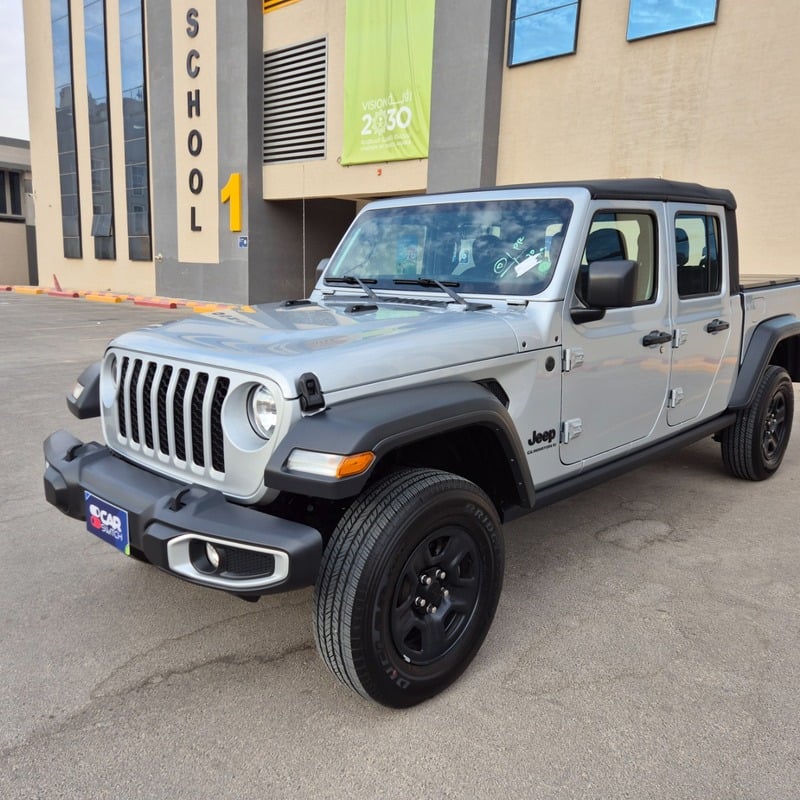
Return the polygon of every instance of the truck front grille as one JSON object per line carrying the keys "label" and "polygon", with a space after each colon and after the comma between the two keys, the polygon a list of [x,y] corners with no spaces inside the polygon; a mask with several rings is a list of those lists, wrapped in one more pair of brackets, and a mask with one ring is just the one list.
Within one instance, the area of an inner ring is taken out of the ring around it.
{"label": "truck front grille", "polygon": [[116,403],[117,431],[121,444],[154,456],[159,455],[178,465],[191,465],[204,471],[225,472],[225,457],[222,424],[222,407],[230,386],[228,377],[211,377],[208,372],[185,367],[178,368],[161,362],[127,356],[123,356],[120,363]]}

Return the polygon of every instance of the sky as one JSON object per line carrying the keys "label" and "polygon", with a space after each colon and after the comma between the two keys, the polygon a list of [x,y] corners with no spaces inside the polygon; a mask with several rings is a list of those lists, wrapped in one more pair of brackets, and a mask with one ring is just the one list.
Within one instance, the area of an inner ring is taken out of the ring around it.
{"label": "sky", "polygon": [[22,6],[23,0],[0,0],[0,136],[22,139],[29,139],[29,126],[28,119]]}

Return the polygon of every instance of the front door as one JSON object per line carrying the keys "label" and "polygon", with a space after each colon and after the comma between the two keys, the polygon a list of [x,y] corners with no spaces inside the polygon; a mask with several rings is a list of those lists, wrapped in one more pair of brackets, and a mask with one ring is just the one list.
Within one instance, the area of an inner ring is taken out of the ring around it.
{"label": "front door", "polygon": [[[564,371],[562,375],[562,429],[560,456],[563,464],[573,464],[648,437],[663,413],[669,384],[671,354],[670,289],[666,279],[666,266],[657,254],[664,251],[665,233],[658,228],[658,203],[610,204],[593,216],[580,264],[573,265],[575,277],[573,297],[567,295],[563,321]],[[607,309],[601,320],[575,323],[570,308],[583,306],[582,285],[589,261],[631,259],[636,263],[635,303],[632,307]]]}

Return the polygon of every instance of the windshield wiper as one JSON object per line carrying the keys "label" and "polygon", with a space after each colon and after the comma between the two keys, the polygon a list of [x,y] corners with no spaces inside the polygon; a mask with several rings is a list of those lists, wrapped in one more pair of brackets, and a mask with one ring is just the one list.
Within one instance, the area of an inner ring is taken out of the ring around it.
{"label": "windshield wiper", "polygon": [[444,292],[459,304],[464,306],[468,310],[475,310],[487,308],[491,308],[491,304],[477,304],[468,302],[450,287],[459,287],[461,283],[453,281],[440,281],[430,278],[421,277],[412,279],[394,279],[393,282],[398,285],[415,285],[423,287],[436,287]]}
{"label": "windshield wiper", "polygon": [[341,283],[349,285],[358,285],[372,301],[376,301],[381,300],[367,284],[375,284],[379,281],[373,278],[360,278],[355,276],[347,275],[345,276],[329,277],[325,277],[325,283]]}

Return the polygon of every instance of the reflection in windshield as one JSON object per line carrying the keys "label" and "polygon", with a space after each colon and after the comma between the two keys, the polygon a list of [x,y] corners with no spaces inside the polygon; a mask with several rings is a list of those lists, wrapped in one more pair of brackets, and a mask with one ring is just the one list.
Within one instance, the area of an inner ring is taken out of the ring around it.
{"label": "reflection in windshield", "polygon": [[458,283],[459,291],[487,294],[536,294],[546,287],[552,276],[572,211],[572,202],[561,199],[531,199],[437,204],[368,210],[361,215],[348,233],[325,276],[342,278],[347,276],[376,279],[375,288],[391,288],[395,278],[424,278]]}

